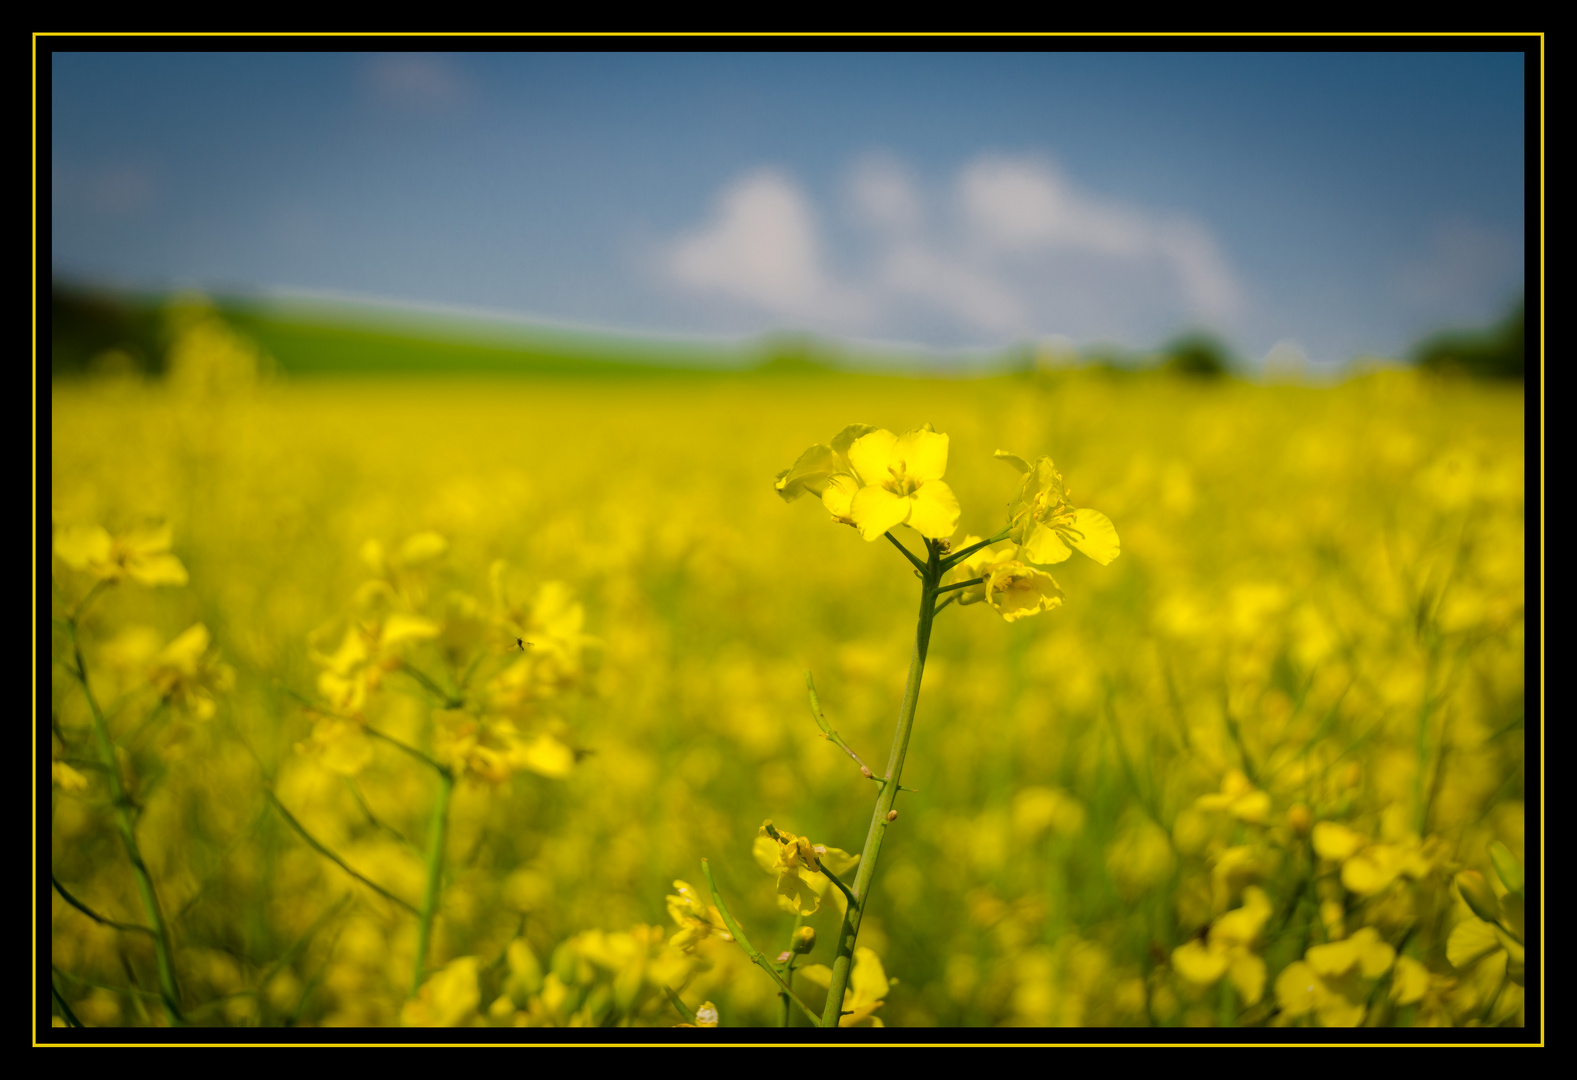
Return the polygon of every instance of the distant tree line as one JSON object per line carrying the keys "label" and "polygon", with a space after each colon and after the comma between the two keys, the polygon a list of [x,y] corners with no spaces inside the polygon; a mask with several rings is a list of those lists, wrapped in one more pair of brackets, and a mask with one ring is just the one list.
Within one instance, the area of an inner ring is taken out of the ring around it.
{"label": "distant tree line", "polygon": [[1462,375],[1484,378],[1521,380],[1525,378],[1525,359],[1524,302],[1519,300],[1512,311],[1498,324],[1486,330],[1442,332],[1425,339],[1414,350],[1413,359],[1422,368],[1443,374]]}

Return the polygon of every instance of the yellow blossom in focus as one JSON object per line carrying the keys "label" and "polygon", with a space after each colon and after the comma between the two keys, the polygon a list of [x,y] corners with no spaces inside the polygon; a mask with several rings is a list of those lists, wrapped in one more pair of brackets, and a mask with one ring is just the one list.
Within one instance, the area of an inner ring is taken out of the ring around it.
{"label": "yellow blossom in focus", "polygon": [[1042,456],[1032,464],[1017,455],[999,450],[994,455],[1008,463],[1024,475],[1019,491],[1010,507],[1009,520],[1013,527],[1010,537],[1020,548],[1021,557],[1040,565],[1060,563],[1070,557],[1072,549],[1076,548],[1102,565],[1107,565],[1120,554],[1120,542],[1113,523],[1099,511],[1073,507],[1062,476],[1049,457]]}
{"label": "yellow blossom in focus", "polygon": [[777,888],[780,906],[792,913],[809,916],[819,909],[821,897],[831,883],[823,873],[823,861],[834,874],[840,874],[856,864],[859,858],[841,850],[811,843],[808,839],[780,830],[771,829],[770,822],[760,827],[752,852],[759,864],[766,872],[778,874]]}
{"label": "yellow blossom in focus", "polygon": [[993,566],[984,585],[986,602],[1008,622],[1062,606],[1064,594],[1050,574],[1014,560],[1009,560]]}
{"label": "yellow blossom in focus", "polygon": [[866,541],[874,541],[899,524],[907,524],[929,539],[945,538],[955,531],[960,508],[956,496],[942,479],[947,463],[948,437],[925,425],[898,437],[883,429],[870,432],[857,439],[849,449],[849,459],[862,485],[850,501],[848,515]]}
{"label": "yellow blossom in focus", "polygon": [[817,495],[836,520],[853,525],[848,513],[850,501],[861,485],[848,455],[849,450],[856,440],[879,429],[870,425],[856,424],[847,426],[827,444],[816,444],[803,452],[792,467],[779,473],[773,487],[785,501],[792,501],[807,492]]}
{"label": "yellow blossom in focus", "polygon": [[54,536],[54,550],[64,563],[74,569],[86,571],[99,580],[114,583],[125,577],[145,586],[185,585],[189,579],[185,566],[169,552],[173,535],[167,525],[143,527],[113,538],[102,527],[75,525],[60,530]]}

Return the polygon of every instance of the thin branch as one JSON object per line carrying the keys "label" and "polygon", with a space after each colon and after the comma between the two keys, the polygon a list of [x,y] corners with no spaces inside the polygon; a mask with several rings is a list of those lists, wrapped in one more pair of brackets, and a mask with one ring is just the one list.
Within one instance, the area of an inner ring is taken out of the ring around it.
{"label": "thin branch", "polygon": [[333,862],[348,874],[386,898],[414,914],[421,915],[417,908],[353,869],[339,856],[307,832],[301,824],[284,806],[272,791],[265,787],[264,794],[286,821],[312,848]]}
{"label": "thin branch", "polygon": [[885,536],[915,567],[915,568],[922,573],[926,570],[926,564],[911,552],[890,532],[885,532]]}
{"label": "thin branch", "polygon": [[51,874],[50,879],[53,887],[67,903],[98,923],[118,930],[139,932],[154,935],[154,930],[142,925],[118,922],[100,915],[74,896]]}
{"label": "thin branch", "polygon": [[977,577],[969,580],[939,587],[936,591],[938,594],[966,588],[982,583],[987,580],[985,577]]}
{"label": "thin branch", "polygon": [[750,959],[767,973],[810,1020],[817,1027],[823,1026],[821,1020],[792,990],[765,956],[750,943],[729,911],[714,883],[708,860],[702,859],[703,871],[714,903],[723,919],[728,931],[746,952]]}

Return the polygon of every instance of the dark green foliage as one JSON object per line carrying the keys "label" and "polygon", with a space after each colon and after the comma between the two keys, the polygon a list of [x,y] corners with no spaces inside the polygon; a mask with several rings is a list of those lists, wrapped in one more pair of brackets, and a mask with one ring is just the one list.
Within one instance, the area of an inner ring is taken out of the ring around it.
{"label": "dark green foliage", "polygon": [[1450,331],[1436,335],[1424,341],[1415,349],[1415,359],[1421,368],[1445,374],[1466,375],[1470,377],[1520,380],[1525,378],[1525,359],[1524,302],[1519,300],[1511,313],[1492,329],[1477,331]]}
{"label": "dark green foliage", "polygon": [[1227,346],[1219,339],[1206,333],[1191,333],[1175,339],[1163,348],[1163,370],[1191,377],[1216,378],[1230,373],[1236,368],[1236,361]]}

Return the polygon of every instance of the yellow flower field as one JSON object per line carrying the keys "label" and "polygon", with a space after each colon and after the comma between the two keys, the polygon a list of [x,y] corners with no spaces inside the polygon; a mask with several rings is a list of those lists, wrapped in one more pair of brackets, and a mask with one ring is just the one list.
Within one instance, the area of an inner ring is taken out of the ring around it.
{"label": "yellow flower field", "polygon": [[[825,374],[503,379],[257,379],[243,348],[208,327],[166,381],[61,381],[50,397],[51,627],[50,752],[49,953],[57,1025],[809,1025],[725,925],[725,914],[820,1016],[848,900],[822,868],[852,886],[882,773],[913,652],[916,572],[882,533],[923,555],[928,539],[952,537],[953,551],[1019,523],[999,548],[978,553],[949,582],[977,581],[936,614],[899,796],[870,889],[843,1006],[844,1022],[898,1026],[1448,1026],[1523,1024],[1525,513],[1523,390],[1380,371],[1328,388],[1067,370],[968,380]],[[854,424],[869,434],[790,473],[809,447]],[[867,478],[840,489],[837,453]],[[813,676],[826,738],[806,697]]]}

